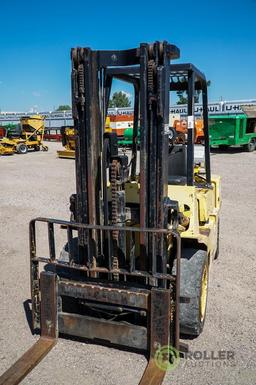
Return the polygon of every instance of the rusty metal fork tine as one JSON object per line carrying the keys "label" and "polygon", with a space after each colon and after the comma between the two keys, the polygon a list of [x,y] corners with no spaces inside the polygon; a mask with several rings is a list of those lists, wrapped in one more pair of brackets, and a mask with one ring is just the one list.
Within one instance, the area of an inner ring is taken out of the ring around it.
{"label": "rusty metal fork tine", "polygon": [[40,276],[41,298],[41,337],[33,346],[24,353],[22,357],[15,362],[0,378],[0,385],[14,385],[19,384],[22,380],[45,356],[53,347],[56,344],[58,335],[57,326],[57,312],[56,275],[50,272],[41,272]]}
{"label": "rusty metal fork tine", "polygon": [[168,346],[170,341],[170,313],[171,309],[170,304],[170,290],[165,289],[151,288],[150,311],[150,358],[148,364],[140,381],[139,385],[161,385],[165,377],[166,371],[162,370],[156,365],[155,356],[158,348],[162,348]]}
{"label": "rusty metal fork tine", "polygon": [[151,358],[149,361],[147,366],[141,379],[139,383],[139,385],[161,385],[164,379],[166,372],[162,370],[156,366],[154,358]]}
{"label": "rusty metal fork tine", "polygon": [[49,351],[53,348],[57,341],[58,340],[54,338],[40,337],[38,341],[28,350],[23,354],[21,358],[16,361],[0,378],[0,385],[15,385],[20,383],[26,376],[45,356]]}

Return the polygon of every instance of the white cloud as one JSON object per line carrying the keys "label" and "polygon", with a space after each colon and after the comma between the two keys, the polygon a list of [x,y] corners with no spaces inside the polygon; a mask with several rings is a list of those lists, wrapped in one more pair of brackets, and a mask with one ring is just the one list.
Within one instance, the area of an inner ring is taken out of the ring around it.
{"label": "white cloud", "polygon": [[32,94],[34,97],[40,97],[41,95],[42,94],[38,91],[33,91]]}

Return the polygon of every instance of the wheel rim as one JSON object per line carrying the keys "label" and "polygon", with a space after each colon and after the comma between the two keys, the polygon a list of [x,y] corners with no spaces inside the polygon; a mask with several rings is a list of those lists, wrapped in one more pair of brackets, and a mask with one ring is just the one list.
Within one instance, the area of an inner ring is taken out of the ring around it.
{"label": "wheel rim", "polygon": [[200,306],[200,318],[201,322],[204,320],[206,309],[207,296],[208,282],[208,266],[206,265],[205,264],[202,276],[201,287]]}

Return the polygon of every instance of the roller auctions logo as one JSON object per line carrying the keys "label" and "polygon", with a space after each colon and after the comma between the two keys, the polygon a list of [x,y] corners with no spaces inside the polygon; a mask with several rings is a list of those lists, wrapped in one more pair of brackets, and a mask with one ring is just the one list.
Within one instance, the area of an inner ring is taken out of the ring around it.
{"label": "roller auctions logo", "polygon": [[178,366],[180,362],[180,358],[179,351],[178,351],[173,347],[169,345],[165,346],[160,346],[156,351],[154,359],[155,361],[156,366],[163,371],[168,371],[175,370]]}
{"label": "roller auctions logo", "polygon": [[[235,352],[227,350],[213,351],[189,351],[181,355],[185,359],[181,362],[183,367],[197,367],[195,366],[203,367],[207,366],[216,367],[232,367],[236,366],[235,357]],[[180,359],[180,353],[175,348],[170,345],[164,346],[158,346],[154,357],[155,365],[160,369],[165,372],[174,370],[181,364]]]}

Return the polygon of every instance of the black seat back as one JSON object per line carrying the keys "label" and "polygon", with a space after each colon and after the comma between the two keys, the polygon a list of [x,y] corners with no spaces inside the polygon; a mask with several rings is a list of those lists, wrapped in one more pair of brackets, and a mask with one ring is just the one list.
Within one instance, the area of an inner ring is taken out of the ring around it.
{"label": "black seat back", "polygon": [[187,146],[184,144],[177,144],[175,145],[174,145],[169,154],[168,159],[168,183],[177,185],[178,184],[185,185],[187,182]]}

